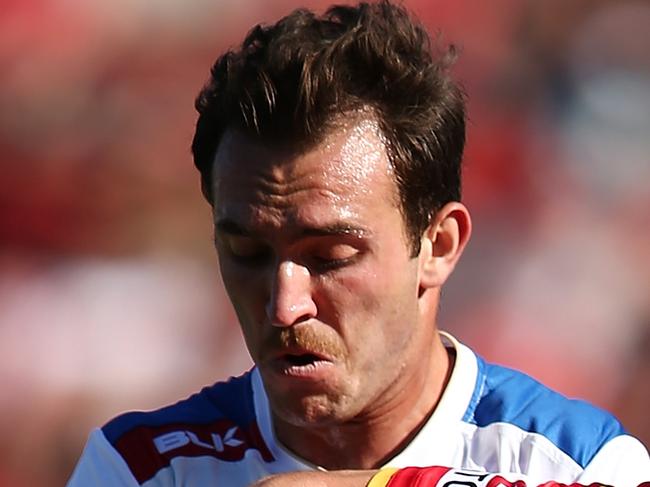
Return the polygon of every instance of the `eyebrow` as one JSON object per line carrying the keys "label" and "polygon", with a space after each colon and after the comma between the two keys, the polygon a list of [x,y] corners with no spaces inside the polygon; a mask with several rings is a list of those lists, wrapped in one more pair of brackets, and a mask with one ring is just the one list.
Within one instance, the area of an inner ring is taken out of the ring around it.
{"label": "eyebrow", "polygon": [[[301,228],[298,234],[297,238],[312,237],[341,236],[351,236],[359,238],[368,237],[372,235],[371,231],[363,227],[345,222],[334,222],[324,226],[314,227],[306,226]],[[215,228],[218,232],[231,235],[257,237],[256,233],[248,230],[236,222],[227,218],[218,220],[215,224]]]}

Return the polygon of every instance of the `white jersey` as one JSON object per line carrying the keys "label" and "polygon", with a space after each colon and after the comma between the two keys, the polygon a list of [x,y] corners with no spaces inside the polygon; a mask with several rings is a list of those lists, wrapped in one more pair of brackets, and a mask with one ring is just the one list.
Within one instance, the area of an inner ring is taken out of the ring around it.
{"label": "white jersey", "polygon": [[[449,345],[455,348],[456,360],[450,380],[431,418],[409,445],[385,465],[395,467],[441,465],[459,469],[522,474],[532,481],[554,480],[568,484],[598,482],[622,487],[633,486],[650,479],[650,459],[644,445],[625,432],[619,422],[609,414],[582,401],[570,400],[517,371],[487,363],[465,346],[446,335]],[[285,450],[275,437],[267,398],[259,372],[255,368],[242,376],[206,388],[185,400],[156,411],[126,413],[92,433],[68,487],[95,486],[125,486],[161,487],[182,486],[243,487],[269,474],[317,468]]]}

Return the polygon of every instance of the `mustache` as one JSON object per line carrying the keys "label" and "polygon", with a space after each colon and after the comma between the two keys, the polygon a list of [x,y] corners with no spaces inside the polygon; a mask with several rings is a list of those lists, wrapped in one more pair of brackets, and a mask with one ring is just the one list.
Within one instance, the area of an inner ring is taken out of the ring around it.
{"label": "mustache", "polygon": [[301,349],[333,359],[340,359],[346,356],[346,350],[343,342],[339,335],[332,330],[328,332],[321,330],[316,330],[312,327],[308,326],[294,326],[285,328],[274,328],[271,333],[263,342],[263,350],[268,354],[278,353],[284,350]]}

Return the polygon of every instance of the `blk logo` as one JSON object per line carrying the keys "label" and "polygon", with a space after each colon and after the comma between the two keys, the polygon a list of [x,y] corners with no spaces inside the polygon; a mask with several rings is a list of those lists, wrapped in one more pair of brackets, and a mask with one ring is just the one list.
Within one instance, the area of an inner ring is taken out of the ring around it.
{"label": "blk logo", "polygon": [[222,435],[218,433],[210,433],[210,442],[204,441],[198,438],[197,434],[188,430],[182,430],[169,432],[158,436],[153,440],[157,450],[162,454],[190,444],[221,453],[225,451],[226,447],[230,447],[235,448],[245,443],[235,436],[238,431],[238,426],[233,426]]}

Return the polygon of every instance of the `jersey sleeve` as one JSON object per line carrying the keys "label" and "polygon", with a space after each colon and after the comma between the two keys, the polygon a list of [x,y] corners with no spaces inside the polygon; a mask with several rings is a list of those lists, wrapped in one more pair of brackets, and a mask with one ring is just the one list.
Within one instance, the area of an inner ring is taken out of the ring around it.
{"label": "jersey sleeve", "polygon": [[66,487],[85,487],[91,485],[97,487],[136,487],[140,485],[136,480],[124,460],[108,441],[101,429],[96,429],[91,434],[80,459]]}
{"label": "jersey sleeve", "polygon": [[621,435],[610,440],[600,449],[578,477],[577,481],[584,484],[601,482],[619,487],[636,486],[644,482],[650,481],[650,457],[644,445],[637,439],[629,435]]}

